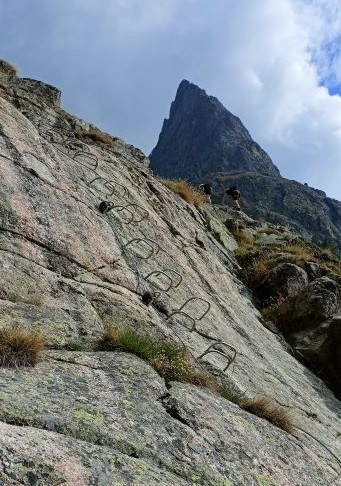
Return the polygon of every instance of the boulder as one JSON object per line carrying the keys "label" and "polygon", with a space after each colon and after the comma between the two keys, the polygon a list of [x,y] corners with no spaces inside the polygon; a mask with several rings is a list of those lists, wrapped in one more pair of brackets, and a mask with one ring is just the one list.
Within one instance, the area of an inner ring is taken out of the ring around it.
{"label": "boulder", "polygon": [[308,362],[310,366],[314,368],[316,372],[322,376],[327,382],[331,384],[337,396],[341,397],[341,314],[337,314],[327,321],[315,328],[302,331],[292,336],[294,349]]}
{"label": "boulder", "polygon": [[300,329],[314,328],[334,315],[338,311],[341,306],[341,286],[335,281],[328,277],[324,276],[315,280],[305,287],[297,296],[292,306],[291,313],[291,322],[295,324],[296,330],[298,325]]}
{"label": "boulder", "polygon": [[320,265],[316,264],[318,263],[307,261],[309,262],[305,262],[304,267],[304,268],[308,275],[310,281],[314,280],[320,277],[322,277],[324,272]]}
{"label": "boulder", "polygon": [[275,297],[280,295],[284,297],[297,295],[308,283],[308,276],[305,270],[298,266],[290,263],[280,263],[273,268],[269,273],[258,289],[264,296]]}

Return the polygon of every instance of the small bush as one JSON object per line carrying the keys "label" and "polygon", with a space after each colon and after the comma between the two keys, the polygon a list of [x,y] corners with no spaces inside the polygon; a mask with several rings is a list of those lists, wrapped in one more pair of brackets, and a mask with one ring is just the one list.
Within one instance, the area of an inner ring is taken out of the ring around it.
{"label": "small bush", "polygon": [[0,330],[0,365],[4,367],[33,366],[38,362],[41,353],[45,348],[45,342],[42,336],[38,332],[28,329],[14,327],[12,328],[5,328]]}
{"label": "small bush", "polygon": [[316,261],[316,259],[312,250],[313,249],[300,245],[288,245],[284,247],[284,251],[285,251],[293,255],[297,263],[301,262],[312,261]]}
{"label": "small bush", "polygon": [[272,304],[262,310],[263,317],[281,325],[288,323],[290,321],[290,317],[291,305],[290,296],[286,297],[280,294]]}
{"label": "small bush", "polygon": [[289,433],[292,433],[294,429],[294,425],[290,416],[287,411],[283,408],[274,404],[269,398],[265,397],[258,397],[253,399],[246,399],[241,402],[241,408],[261,418],[265,419],[274,425]]}
{"label": "small bush", "polygon": [[245,260],[247,261],[251,259],[254,252],[256,248],[253,244],[240,244],[236,250],[234,252],[238,260],[241,262]]}
{"label": "small bush", "polygon": [[110,145],[112,144],[114,140],[110,137],[104,133],[97,129],[93,129],[88,131],[84,130],[76,130],[75,133],[75,137],[81,140],[88,138],[96,142],[100,142],[105,144]]}
{"label": "small bush", "polygon": [[8,61],[2,60],[0,58],[0,71],[6,73],[6,74],[15,76],[17,73],[17,72],[14,66],[7,62]]}
{"label": "small bush", "polygon": [[164,185],[184,199],[187,203],[196,206],[202,206],[205,202],[205,198],[203,194],[198,190],[186,181],[178,179],[180,180],[161,179],[161,181]]}
{"label": "small bush", "polygon": [[219,395],[226,399],[227,400],[240,406],[241,402],[242,402],[241,395],[238,391],[228,388],[225,386],[219,386],[218,391]]}
{"label": "small bush", "polygon": [[250,230],[246,229],[238,229],[234,232],[233,233],[235,238],[239,245],[243,244],[244,245],[253,245],[254,243],[254,237]]}

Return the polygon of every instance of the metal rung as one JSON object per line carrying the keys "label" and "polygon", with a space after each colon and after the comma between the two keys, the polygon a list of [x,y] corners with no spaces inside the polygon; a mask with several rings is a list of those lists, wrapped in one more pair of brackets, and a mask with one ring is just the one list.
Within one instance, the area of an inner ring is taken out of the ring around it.
{"label": "metal rung", "polygon": [[133,221],[134,223],[138,223],[149,218],[149,212],[145,209],[139,205],[135,203],[131,203],[127,205],[123,208],[128,210],[129,207],[134,208],[138,208],[142,210],[144,214],[144,215],[139,214],[135,209],[134,215],[138,214],[141,217],[137,219],[135,215]]}
{"label": "metal rung", "polygon": [[176,310],[177,311],[173,311],[170,315],[167,316],[166,321],[175,315],[183,315],[190,319],[191,320],[193,324],[191,330],[190,328],[190,332],[194,332],[192,331],[196,330],[196,322],[194,318],[185,312],[184,311]]}
{"label": "metal rung", "polygon": [[[171,288],[176,288],[181,284],[182,280],[182,276],[177,272],[171,269],[165,269],[161,270],[157,270],[149,273],[149,274],[144,277],[145,280],[148,280],[151,276],[155,275],[156,277],[162,274],[163,275],[167,278],[168,278],[170,282],[169,286],[165,289],[164,289],[159,286],[157,287],[164,292],[168,292]],[[174,284],[172,277],[168,276],[166,272],[172,272],[176,274],[176,275],[180,277],[180,281],[178,283]]]}
{"label": "metal rung", "polygon": [[[141,222],[145,219],[148,219],[149,215],[148,211],[138,205],[133,203],[130,203],[124,206],[120,205],[111,206],[113,207],[110,209],[116,209],[117,211],[121,211],[125,210],[129,212],[131,215],[131,219],[128,221],[124,221],[122,222],[126,224],[137,223]],[[128,208],[133,208],[137,207],[145,211],[145,215],[144,217],[140,215],[139,213],[140,218],[136,218],[136,214],[138,214],[135,210],[135,212]],[[148,240],[153,241],[148,238],[143,238]]]}
{"label": "metal rung", "polygon": [[[139,258],[148,259],[155,254],[156,256],[160,250],[158,243],[153,240],[149,238],[135,238],[123,245],[123,248],[125,248],[131,244],[131,243],[136,242],[136,243],[143,242],[149,246],[151,250],[151,253],[146,257],[141,257]],[[153,245],[149,243],[149,241],[153,243]],[[156,249],[152,246],[155,245],[156,247]]]}
{"label": "metal rung", "polygon": [[160,275],[164,275],[169,281],[170,282],[167,288],[165,289],[158,285],[154,282],[151,282],[155,285],[162,291],[164,292],[168,292],[172,287],[173,283],[172,279],[166,273],[162,271],[155,271],[151,272],[143,278],[147,281],[150,277],[154,275],[156,277]]}
{"label": "metal rung", "polygon": [[67,138],[64,142],[66,148],[70,151],[78,151],[88,153],[90,153],[90,149],[88,145],[85,143],[77,139],[73,138]]}
{"label": "metal rung", "polygon": [[[201,359],[206,355],[210,353],[216,353],[226,358],[228,363],[227,364],[223,370],[224,373],[234,361],[235,361],[237,353],[236,349],[230,345],[226,343],[221,341],[217,341],[217,342],[211,344],[201,355],[196,358],[197,360]],[[232,352],[232,356],[229,356],[226,351],[222,351],[222,350],[215,348],[218,346],[223,346],[227,347],[230,352]]]}
{"label": "metal rung", "polygon": [[211,307],[211,305],[209,302],[202,298],[198,297],[191,297],[177,310],[181,311],[189,302],[196,300],[199,300],[207,304],[207,308],[205,312],[201,315],[202,316],[195,319],[195,320],[199,321],[200,320],[204,318],[202,317],[205,317],[209,311]]}
{"label": "metal rung", "polygon": [[[89,152],[84,152],[80,151],[78,152],[77,152],[72,156],[73,160],[77,161],[78,162],[82,165],[89,169],[94,170],[96,170],[98,166],[98,159],[96,155]],[[81,157],[84,159],[88,159],[88,161],[91,166],[90,166],[83,162],[85,161],[81,161],[76,158]]]}
{"label": "metal rung", "polygon": [[90,186],[95,182],[100,180],[104,182],[103,183],[104,187],[105,187],[111,191],[106,195],[111,196],[115,193],[117,196],[117,192],[115,192],[115,186],[118,186],[123,188],[123,192],[124,192],[123,196],[119,193],[118,196],[123,197],[127,197],[128,195],[128,189],[122,184],[118,183],[114,181],[107,180],[107,179],[101,176],[99,176],[87,183],[89,187]]}

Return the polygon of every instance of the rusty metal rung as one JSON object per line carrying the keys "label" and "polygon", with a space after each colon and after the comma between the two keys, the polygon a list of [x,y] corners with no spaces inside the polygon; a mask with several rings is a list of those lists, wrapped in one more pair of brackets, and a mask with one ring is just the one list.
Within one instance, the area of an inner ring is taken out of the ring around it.
{"label": "rusty metal rung", "polygon": [[[165,268],[167,269],[157,270],[153,271],[144,277],[145,280],[147,280],[153,275],[158,276],[162,274],[163,275],[167,278],[169,279],[170,283],[166,289],[163,288],[159,286],[154,282],[154,285],[158,286],[158,288],[162,291],[167,293],[171,288],[176,288],[181,284],[182,280],[182,276],[177,272],[171,269]],[[172,272],[176,274],[181,279],[175,285],[173,279],[173,278],[166,273],[167,272]]]}
{"label": "rusty metal rung", "polygon": [[[128,196],[128,189],[122,184],[118,183],[114,181],[111,181],[99,175],[86,184],[90,187],[95,181],[100,180],[104,181],[104,186],[109,189],[110,192],[106,195],[111,196],[113,196],[114,193],[120,197],[124,197],[123,198]],[[115,186],[118,186],[123,188],[123,196],[115,191]]]}

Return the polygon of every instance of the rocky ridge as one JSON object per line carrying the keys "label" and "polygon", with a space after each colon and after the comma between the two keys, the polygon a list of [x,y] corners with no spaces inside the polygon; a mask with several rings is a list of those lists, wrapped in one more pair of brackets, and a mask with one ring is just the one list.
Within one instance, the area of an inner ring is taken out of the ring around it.
{"label": "rocky ridge", "polygon": [[341,251],[341,202],[327,197],[324,192],[282,177],[277,168],[266,153],[252,138],[240,120],[226,109],[218,100],[188,81],[181,81],[175,99],[172,103],[169,118],[164,121],[157,145],[150,154],[151,166],[155,173],[163,177],[172,178],[182,178],[198,184],[209,180],[214,189],[213,202],[220,203],[225,189],[235,184],[242,190],[242,204],[245,211],[253,217],[292,228],[309,238],[313,238],[320,243],[331,245]]}
{"label": "rocky ridge", "polygon": [[[263,319],[250,300],[250,292],[236,275],[239,266],[232,253],[238,244],[223,222],[231,212],[211,207],[194,209],[173,194],[148,172],[147,160],[139,150],[114,137],[109,144],[86,137],[95,127],[60,110],[58,90],[38,82],[26,83],[14,76],[1,75],[0,84],[0,167],[2,179],[0,205],[0,327],[15,324],[42,331],[51,348],[34,369],[0,369],[0,482],[5,485],[168,485],[304,485],[338,484],[341,452],[340,403],[322,381],[294,358],[276,334],[263,327]],[[167,386],[154,369],[132,354],[86,351],[80,349],[98,340],[109,322],[125,319],[152,335],[169,336],[183,343],[196,359],[215,341],[225,341],[237,350],[237,360],[223,373],[226,359],[218,354],[208,354],[196,362],[228,385],[239,390],[247,396],[266,395],[292,411],[297,426],[292,436],[202,387],[174,382]],[[161,292],[162,307],[155,301],[149,306],[144,305],[141,297],[145,291]],[[105,216],[98,211],[99,202],[110,198],[117,206]],[[171,311],[183,307],[194,320],[197,329],[191,332],[191,320],[182,315],[168,317]],[[81,130],[86,143],[75,136]]]}

